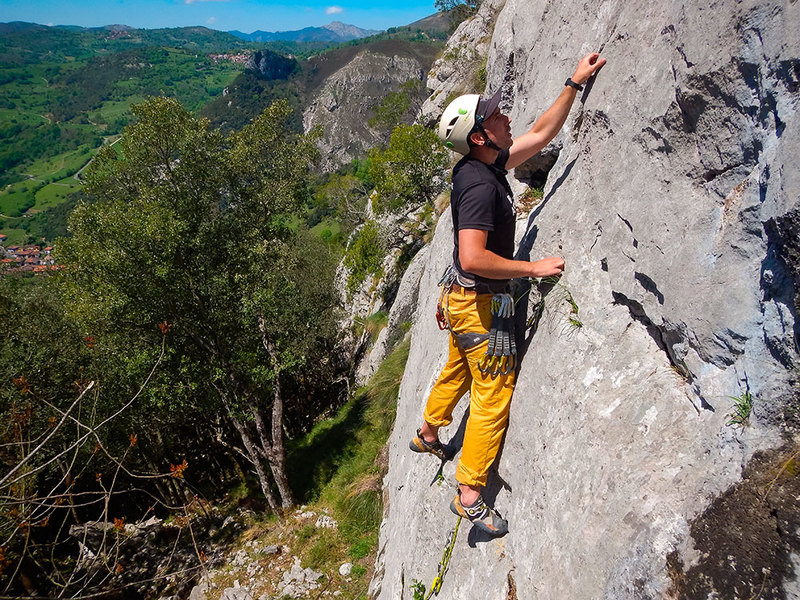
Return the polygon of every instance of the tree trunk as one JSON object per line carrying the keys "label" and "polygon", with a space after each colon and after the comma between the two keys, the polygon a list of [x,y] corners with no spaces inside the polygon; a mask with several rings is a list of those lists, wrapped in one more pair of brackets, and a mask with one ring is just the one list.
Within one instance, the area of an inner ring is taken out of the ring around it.
{"label": "tree trunk", "polygon": [[[267,436],[266,429],[262,413],[257,407],[253,406],[253,413],[255,420],[261,446],[261,453],[267,461],[269,465],[281,498],[281,505],[284,509],[289,508],[294,504],[286,473],[285,464],[285,452],[282,443],[282,430],[278,434],[281,442],[279,451]],[[271,433],[274,437],[274,420]],[[274,418],[274,407],[273,405],[273,420]]]}
{"label": "tree trunk", "polygon": [[[171,507],[177,507],[185,504],[185,498],[180,486],[177,483],[172,477],[164,477],[161,480],[165,487],[169,492]],[[162,451],[166,446],[160,431],[155,429],[154,434],[159,447]],[[156,466],[151,464],[154,471]],[[165,458],[169,461],[169,457],[165,457]]]}
{"label": "tree trunk", "polygon": [[230,416],[231,420],[239,433],[246,450],[254,466],[263,493],[271,509],[277,514],[278,510],[278,505],[275,497],[269,485],[269,479],[262,462],[257,448],[253,441],[250,433],[244,424],[231,414]]}
{"label": "tree trunk", "polygon": [[[163,477],[155,477],[152,481],[161,498],[164,506],[170,507],[178,505],[173,494],[173,489]],[[148,452],[140,445],[140,453],[147,467],[152,475],[159,475],[159,468],[155,465]]]}
{"label": "tree trunk", "polygon": [[234,414],[225,392],[216,385],[212,383],[216,389],[222,400],[230,419],[238,433],[245,447],[246,455],[255,468],[261,489],[271,510],[277,514],[280,522],[280,515],[278,512],[278,504],[270,486],[269,478],[261,460],[260,452],[258,447],[253,441],[252,435],[244,423],[241,422]]}
{"label": "tree trunk", "polygon": [[256,410],[254,415],[264,451],[271,468],[274,480],[278,488],[281,498],[282,508],[290,508],[294,503],[286,472],[286,462],[285,449],[283,443],[283,400],[281,391],[279,361],[274,343],[268,338],[263,318],[259,318],[259,328],[261,332],[263,345],[271,360],[274,374],[273,385],[273,399],[271,421],[271,439],[267,441],[265,428],[260,412]]}

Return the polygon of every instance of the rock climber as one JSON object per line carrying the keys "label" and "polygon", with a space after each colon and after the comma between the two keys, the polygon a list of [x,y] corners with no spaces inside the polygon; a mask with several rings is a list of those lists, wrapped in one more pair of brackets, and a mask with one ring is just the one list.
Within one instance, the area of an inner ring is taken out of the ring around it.
{"label": "rock climber", "polygon": [[450,332],[448,360],[430,394],[423,414],[424,422],[409,445],[412,451],[433,454],[443,461],[451,457],[437,435],[439,428],[451,424],[453,410],[464,393],[470,391],[470,411],[456,474],[459,491],[449,506],[454,513],[468,519],[477,527],[492,536],[503,536],[508,530],[508,522],[484,502],[481,492],[486,483],[487,473],[497,454],[506,427],[516,372],[489,372],[478,367],[487,350],[492,314],[490,307],[494,295],[505,292],[511,278],[558,276],[564,271],[565,263],[562,257],[550,257],[535,261],[514,260],[515,215],[512,190],[506,178],[507,170],[519,166],[541,150],[554,138],[564,124],[577,94],[585,83],[607,61],[596,52],[582,57],[557,99],[526,133],[512,140],[510,119],[499,110],[501,91],[486,99],[476,94],[459,96],[444,109],[438,132],[445,145],[464,156],[453,168],[451,202],[454,237],[452,277],[443,279],[441,319]]}

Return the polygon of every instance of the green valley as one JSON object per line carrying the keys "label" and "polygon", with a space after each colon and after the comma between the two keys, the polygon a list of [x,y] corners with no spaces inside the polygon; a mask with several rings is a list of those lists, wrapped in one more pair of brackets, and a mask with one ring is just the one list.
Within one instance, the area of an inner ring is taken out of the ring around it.
{"label": "green valley", "polygon": [[42,219],[35,217],[64,203],[82,186],[78,175],[103,145],[113,143],[131,117],[130,106],[150,96],[173,96],[194,112],[218,95],[241,73],[248,54],[248,44],[229,34],[200,27],[154,30],[138,30],[121,27],[86,29],[10,23],[0,25],[0,127],[0,233],[7,236],[6,243],[20,244],[43,236],[48,238],[63,233],[63,216],[49,219],[53,226],[41,228]]}

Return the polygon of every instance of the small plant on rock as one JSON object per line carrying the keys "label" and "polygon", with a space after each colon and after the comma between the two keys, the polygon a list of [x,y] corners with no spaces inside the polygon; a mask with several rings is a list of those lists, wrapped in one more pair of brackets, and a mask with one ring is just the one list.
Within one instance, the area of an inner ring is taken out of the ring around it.
{"label": "small plant on rock", "polygon": [[543,190],[543,186],[533,186],[528,188],[517,198],[517,203],[521,213],[528,213],[542,201],[544,195]]}
{"label": "small plant on rock", "polygon": [[414,579],[410,588],[412,592],[413,596],[413,600],[425,600],[425,596],[426,588],[424,584],[418,580]]}
{"label": "small plant on rock", "polygon": [[540,289],[541,297],[539,301],[535,304],[533,314],[527,322],[527,326],[536,330],[544,314],[546,306],[545,302],[545,298],[548,294],[555,293],[550,298],[555,306],[562,302],[564,302],[569,305],[570,311],[564,324],[567,330],[561,333],[571,333],[583,327],[583,323],[579,317],[579,307],[572,294],[565,284],[561,282],[560,277],[551,277],[541,278],[537,283]]}
{"label": "small plant on rock", "polygon": [[739,425],[744,426],[747,422],[752,411],[753,399],[749,391],[749,390],[743,392],[738,396],[729,396],[734,402],[733,410],[729,413],[726,425],[730,426],[735,425]]}

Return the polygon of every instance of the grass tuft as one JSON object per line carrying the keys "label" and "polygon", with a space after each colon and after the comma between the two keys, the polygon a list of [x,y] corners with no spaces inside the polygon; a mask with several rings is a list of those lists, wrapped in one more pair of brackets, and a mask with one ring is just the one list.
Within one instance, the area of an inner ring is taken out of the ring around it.
{"label": "grass tuft", "polygon": [[388,313],[381,310],[361,320],[357,320],[357,325],[363,327],[363,330],[366,331],[370,339],[370,344],[374,344],[380,332],[388,323]]}
{"label": "grass tuft", "polygon": [[739,425],[743,427],[746,425],[752,410],[753,403],[753,399],[749,391],[744,391],[738,396],[729,396],[734,402],[734,406],[732,411],[728,416],[728,420],[726,425],[730,426],[735,425]]}

